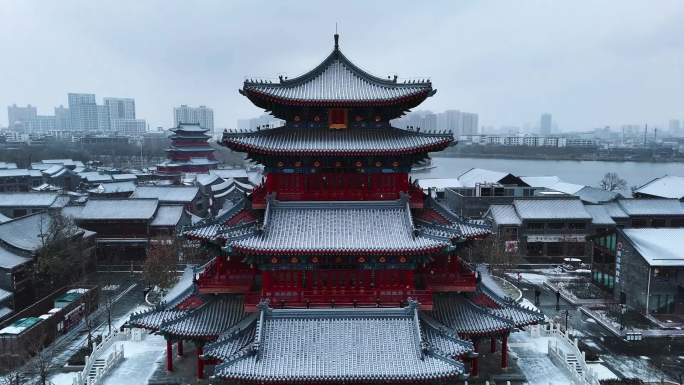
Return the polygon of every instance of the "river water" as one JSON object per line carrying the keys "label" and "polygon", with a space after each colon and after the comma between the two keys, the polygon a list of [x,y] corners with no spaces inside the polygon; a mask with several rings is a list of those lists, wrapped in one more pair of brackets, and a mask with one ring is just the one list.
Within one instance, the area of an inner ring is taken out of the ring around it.
{"label": "river water", "polygon": [[518,176],[530,176],[553,175],[560,177],[563,181],[584,185],[597,186],[605,173],[614,172],[627,181],[628,187],[641,185],[657,177],[665,175],[675,175],[684,176],[684,163],[673,162],[667,163],[633,162],[589,161],[555,160],[488,159],[477,158],[432,157],[432,164],[437,167],[424,171],[412,173],[414,178],[454,178],[472,168],[481,168],[512,173]]}

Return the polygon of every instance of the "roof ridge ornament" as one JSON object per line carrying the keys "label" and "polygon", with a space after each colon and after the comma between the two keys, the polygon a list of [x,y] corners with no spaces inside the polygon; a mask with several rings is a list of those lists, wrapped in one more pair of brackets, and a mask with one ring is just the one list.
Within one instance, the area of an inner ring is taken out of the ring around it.
{"label": "roof ridge ornament", "polygon": [[336,32],[334,35],[334,50],[339,50],[339,34]]}

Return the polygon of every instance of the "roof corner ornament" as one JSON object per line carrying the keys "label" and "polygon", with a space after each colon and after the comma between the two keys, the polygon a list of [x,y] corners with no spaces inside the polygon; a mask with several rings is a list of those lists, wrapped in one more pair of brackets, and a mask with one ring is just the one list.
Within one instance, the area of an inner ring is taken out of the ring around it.
{"label": "roof corner ornament", "polygon": [[336,32],[334,35],[334,48],[335,50],[339,50],[339,34]]}

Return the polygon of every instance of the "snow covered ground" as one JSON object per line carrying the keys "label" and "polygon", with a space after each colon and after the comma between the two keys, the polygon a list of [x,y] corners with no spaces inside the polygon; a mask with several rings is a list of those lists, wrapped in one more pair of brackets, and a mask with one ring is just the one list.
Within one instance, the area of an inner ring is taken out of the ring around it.
{"label": "snow covered ground", "polygon": [[572,385],[572,381],[561,368],[555,366],[548,356],[548,343],[551,337],[530,337],[529,333],[523,331],[511,334],[509,342],[509,347],[517,359],[518,366],[527,379],[528,385]]}

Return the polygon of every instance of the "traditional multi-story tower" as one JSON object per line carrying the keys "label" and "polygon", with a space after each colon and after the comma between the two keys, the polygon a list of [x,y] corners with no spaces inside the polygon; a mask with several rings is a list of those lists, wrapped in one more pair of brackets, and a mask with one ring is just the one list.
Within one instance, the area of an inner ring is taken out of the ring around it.
{"label": "traditional multi-story tower", "polygon": [[198,273],[195,284],[186,292],[155,310],[133,316],[129,324],[161,331],[168,339],[167,364],[172,368],[172,343],[193,340],[198,350],[198,376],[204,373],[204,363],[213,364],[215,377],[238,383],[357,383],[380,382],[394,384],[435,383],[477,373],[478,341],[489,338],[495,350],[497,338],[502,341],[502,366],[506,366],[506,337],[513,328],[541,321],[541,315],[507,300],[485,274],[480,276],[457,256],[461,244],[490,234],[488,224],[460,218],[426,195],[408,177],[413,164],[427,158],[429,152],[442,150],[454,142],[452,134],[393,128],[389,122],[436,93],[430,81],[402,81],[375,77],[357,67],[341,53],[336,34],[333,52],[312,71],[293,79],[281,78],[279,82],[247,80],[240,93],[287,123],[281,127],[259,129],[253,132],[224,132],[222,144],[266,166],[264,182],[246,199],[219,217],[196,225],[185,232],[186,237],[220,247],[220,253]]}
{"label": "traditional multi-story tower", "polygon": [[170,137],[172,142],[170,147],[166,150],[169,160],[157,166],[158,172],[165,174],[177,174],[185,172],[207,172],[211,169],[215,169],[218,163],[215,159],[214,154],[214,150],[207,142],[210,137],[207,133],[208,129],[203,128],[198,124],[191,124],[181,123],[177,127],[170,129],[173,133]]}

